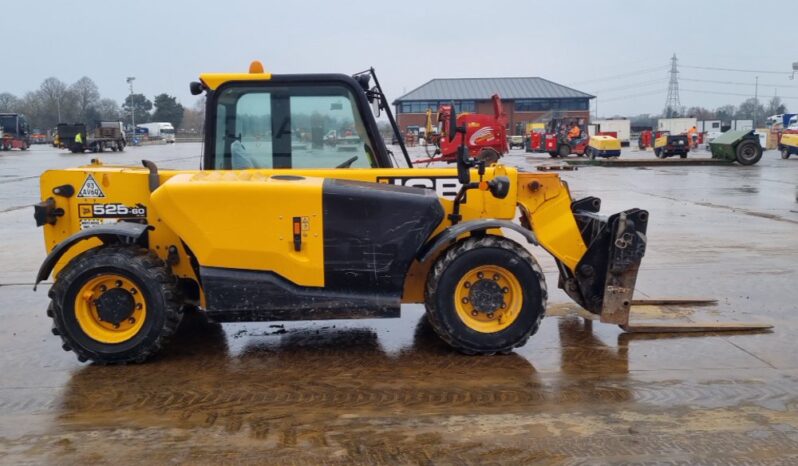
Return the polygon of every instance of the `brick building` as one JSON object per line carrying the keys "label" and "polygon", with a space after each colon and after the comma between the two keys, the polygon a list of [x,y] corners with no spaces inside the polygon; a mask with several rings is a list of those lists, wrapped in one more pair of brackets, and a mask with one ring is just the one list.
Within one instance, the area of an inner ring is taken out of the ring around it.
{"label": "brick building", "polygon": [[[594,96],[553,82],[539,77],[523,77],[521,78],[481,78],[433,79],[394,101],[398,124],[402,132],[406,132],[409,126],[424,127],[426,119],[426,109],[431,108],[435,117],[439,105],[454,102],[456,111],[492,114],[491,96],[496,92],[502,99],[504,111],[508,118],[508,134],[524,134],[527,123],[547,121],[553,117],[564,118],[589,118],[589,102]],[[433,116],[433,124],[438,123]]]}

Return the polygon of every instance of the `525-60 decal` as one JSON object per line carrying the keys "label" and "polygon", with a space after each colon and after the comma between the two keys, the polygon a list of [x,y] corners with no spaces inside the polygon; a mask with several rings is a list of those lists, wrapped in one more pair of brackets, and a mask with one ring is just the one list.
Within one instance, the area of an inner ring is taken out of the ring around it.
{"label": "525-60 decal", "polygon": [[120,203],[109,203],[99,204],[79,204],[79,218],[139,218],[146,217],[147,213],[145,205],[139,204],[130,207]]}

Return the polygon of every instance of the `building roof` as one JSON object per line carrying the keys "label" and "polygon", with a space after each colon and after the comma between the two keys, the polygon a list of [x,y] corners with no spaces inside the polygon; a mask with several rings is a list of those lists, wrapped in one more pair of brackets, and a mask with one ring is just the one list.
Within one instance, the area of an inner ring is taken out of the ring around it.
{"label": "building roof", "polygon": [[395,100],[394,104],[405,101],[434,100],[489,100],[494,93],[498,93],[502,99],[511,100],[515,99],[558,98],[594,98],[595,96],[561,85],[540,77],[502,77],[498,78],[471,78],[433,79]]}

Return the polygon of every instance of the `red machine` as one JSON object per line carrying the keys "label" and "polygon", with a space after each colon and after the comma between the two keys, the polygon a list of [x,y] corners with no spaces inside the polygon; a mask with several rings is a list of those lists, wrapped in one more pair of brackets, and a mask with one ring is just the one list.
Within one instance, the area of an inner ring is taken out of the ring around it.
{"label": "red machine", "polygon": [[654,145],[654,141],[664,133],[660,131],[655,132],[652,130],[643,130],[640,134],[638,141],[638,147],[640,150],[644,150]]}
{"label": "red machine", "polygon": [[[457,127],[465,127],[466,147],[470,156],[485,161],[486,165],[494,163],[503,155],[509,152],[506,136],[507,117],[502,111],[500,96],[493,94],[492,99],[494,115],[474,114],[464,113],[456,116]],[[458,134],[451,142],[447,137],[429,137],[430,141],[437,147],[430,158],[415,160],[414,164],[428,164],[432,162],[443,161],[451,163],[456,161],[457,151],[460,144],[462,135]],[[437,116],[439,136],[448,134],[452,110],[452,105],[441,105]],[[431,123],[426,126],[431,128]]]}
{"label": "red machine", "polygon": [[[584,155],[589,141],[589,137],[584,119],[572,120],[574,119],[555,119],[550,120],[547,131],[542,139],[544,146],[542,152],[548,152],[551,157],[565,157],[571,154]],[[570,139],[567,134],[572,122],[576,122],[581,131],[580,137],[576,139]]]}
{"label": "red machine", "polygon": [[0,150],[9,150],[14,149],[27,150],[31,146],[30,131],[27,121],[23,115],[14,113],[0,113],[0,133],[2,133],[2,138],[0,141]]}

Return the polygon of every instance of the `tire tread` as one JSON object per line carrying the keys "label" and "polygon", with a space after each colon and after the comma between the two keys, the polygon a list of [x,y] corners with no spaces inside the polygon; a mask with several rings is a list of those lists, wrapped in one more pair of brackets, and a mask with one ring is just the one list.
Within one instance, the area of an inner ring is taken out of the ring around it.
{"label": "tire tread", "polygon": [[[53,319],[53,333],[59,335],[62,341],[64,350],[74,352],[80,363],[89,360],[101,365],[122,364],[133,362],[138,363],[143,362],[158,353],[176,331],[181,319],[181,301],[176,277],[171,273],[168,265],[152,252],[145,248],[128,245],[110,245],[91,249],[74,258],[59,274],[48,294],[51,300],[46,314]],[[147,279],[155,281],[163,297],[165,314],[162,327],[157,337],[146,345],[142,345],[125,358],[98,358],[94,353],[71,341],[62,317],[63,311],[61,304],[64,300],[69,287],[70,279],[76,277],[90,267],[97,258],[110,258],[115,257],[129,264],[131,268],[143,268],[147,275]]]}
{"label": "tire tread", "polygon": [[[472,237],[462,240],[449,248],[440,255],[431,269],[427,281],[425,289],[425,302],[427,309],[426,315],[436,334],[450,346],[465,354],[474,355],[492,355],[497,353],[506,354],[517,348],[525,345],[530,337],[536,333],[545,314],[547,298],[547,290],[543,271],[532,255],[524,248],[515,242],[500,236],[490,235],[479,237]],[[490,350],[484,350],[466,345],[455,337],[456,329],[450,327],[440,317],[440,313],[436,306],[434,296],[445,270],[458,258],[463,254],[478,248],[497,248],[507,250],[521,257],[532,269],[539,281],[542,312],[538,316],[534,323],[522,338],[504,347]]]}

